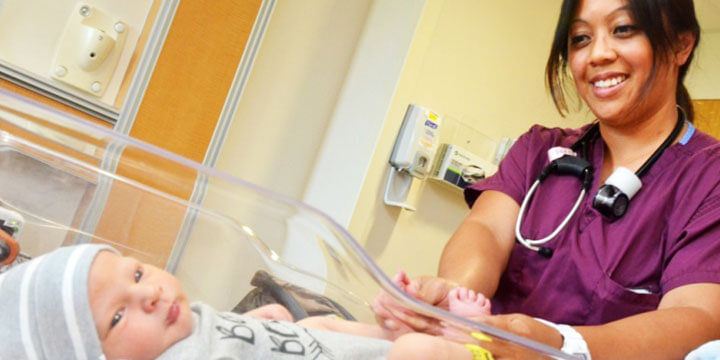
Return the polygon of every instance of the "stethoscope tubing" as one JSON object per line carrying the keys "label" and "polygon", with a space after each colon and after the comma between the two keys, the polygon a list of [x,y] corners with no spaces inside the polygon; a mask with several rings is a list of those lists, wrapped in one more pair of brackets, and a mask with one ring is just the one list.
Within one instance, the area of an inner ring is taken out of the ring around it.
{"label": "stethoscope tubing", "polygon": [[517,239],[522,245],[531,250],[536,251],[541,250],[537,246],[548,242],[554,238],[565,228],[580,206],[587,192],[585,188],[583,187],[578,197],[571,210],[558,227],[549,235],[541,239],[527,239],[522,235],[520,230],[524,213],[529,202],[541,181],[538,179],[533,184],[524,198],[520,208],[515,228],[515,234]]}

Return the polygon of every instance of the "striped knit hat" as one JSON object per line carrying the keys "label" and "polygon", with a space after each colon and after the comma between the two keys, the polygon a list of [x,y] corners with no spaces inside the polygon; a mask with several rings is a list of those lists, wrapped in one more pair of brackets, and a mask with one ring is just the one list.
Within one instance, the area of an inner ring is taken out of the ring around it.
{"label": "striped knit hat", "polygon": [[84,244],[61,248],[22,264],[0,275],[0,359],[47,359],[71,360],[79,359],[88,360],[105,359],[90,308],[88,296],[88,277],[91,264],[100,250],[117,251],[106,245]]}

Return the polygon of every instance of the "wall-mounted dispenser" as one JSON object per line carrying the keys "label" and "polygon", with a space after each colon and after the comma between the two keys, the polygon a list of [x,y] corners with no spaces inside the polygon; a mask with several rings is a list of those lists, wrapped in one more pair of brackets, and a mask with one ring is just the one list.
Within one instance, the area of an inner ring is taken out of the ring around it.
{"label": "wall-mounted dispenser", "polygon": [[72,12],[58,46],[50,73],[52,78],[78,88],[98,97],[103,95],[114,73],[123,49],[128,30],[127,24],[106,14],[96,7],[80,2]]}
{"label": "wall-mounted dispenser", "polygon": [[406,203],[407,196],[412,183],[413,177],[424,179],[429,175],[438,143],[441,120],[439,116],[427,109],[417,105],[410,104],[408,108],[398,135],[389,161],[391,166],[385,190],[384,201],[387,205],[396,206],[413,211],[416,209]]}
{"label": "wall-mounted dispenser", "polygon": [[491,175],[496,172],[497,166],[473,153],[457,145],[451,144],[442,144],[439,148],[432,175],[433,179],[440,180],[442,183],[450,185],[454,188],[462,190],[480,180]]}

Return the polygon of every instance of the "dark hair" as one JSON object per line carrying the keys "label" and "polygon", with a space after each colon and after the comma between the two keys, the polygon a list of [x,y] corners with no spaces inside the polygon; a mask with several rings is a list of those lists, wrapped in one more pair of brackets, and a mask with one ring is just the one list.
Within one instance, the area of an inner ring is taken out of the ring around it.
{"label": "dark hair", "polygon": [[[637,26],[642,30],[649,40],[653,53],[653,65],[650,77],[645,85],[645,91],[647,91],[656,74],[657,65],[669,62],[668,54],[672,53],[680,34],[688,32],[695,36],[695,44],[686,62],[679,68],[676,92],[676,103],[685,110],[688,120],[692,121],[694,117],[693,106],[688,92],[683,82],[693,58],[695,49],[700,39],[700,28],[695,13],[693,0],[627,0],[630,11],[633,15]],[[552,46],[546,67],[546,82],[556,107],[563,117],[567,109],[567,103],[565,99],[565,90],[567,78],[568,50],[568,40],[571,23],[582,0],[563,0]]]}

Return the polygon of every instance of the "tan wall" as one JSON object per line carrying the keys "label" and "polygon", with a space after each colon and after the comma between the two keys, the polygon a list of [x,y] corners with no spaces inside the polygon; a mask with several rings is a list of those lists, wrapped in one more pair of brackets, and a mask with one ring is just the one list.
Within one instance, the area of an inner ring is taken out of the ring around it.
{"label": "tan wall", "polygon": [[[720,88],[717,84],[717,80],[720,79],[720,30],[711,28],[711,31],[704,32],[701,36],[702,38],[694,60],[694,64],[690,71],[686,82],[692,98],[695,99],[694,104],[694,109],[696,114],[695,125],[701,130],[720,139]],[[720,12],[715,16],[720,18]],[[715,28],[719,26],[715,24]]]}
{"label": "tan wall", "polygon": [[701,34],[701,41],[697,50],[693,63],[693,67],[690,71],[686,82],[689,91],[693,99],[720,99],[720,87],[717,82],[720,77],[720,30],[713,32],[706,32]]}
{"label": "tan wall", "polygon": [[[278,1],[275,7],[238,109],[215,167],[240,178],[295,198],[301,197],[335,106],[366,19],[372,0],[337,1],[333,0],[315,0],[311,1]],[[260,256],[251,251],[251,259],[241,243],[247,239],[234,234],[225,238],[221,235],[205,242],[206,233],[201,230],[214,225],[213,232],[219,228],[202,217],[194,229],[188,249],[193,256],[182,263],[178,273],[185,280],[189,294],[222,309],[228,309],[248,291],[249,276],[256,270],[265,267]],[[263,222],[256,217],[267,216],[278,217],[285,212],[263,216],[262,209],[249,210],[247,201],[255,201],[254,197],[237,201],[229,200],[227,195],[210,191],[202,205],[233,216],[244,226]],[[285,238],[285,224],[278,218],[269,218],[269,222],[280,221],[272,235],[265,235],[261,238],[280,252]],[[215,269],[233,269],[233,271],[217,271],[210,277],[203,277],[201,282],[194,282],[192,269],[203,268],[211,260]],[[218,246],[206,246],[208,242],[222,246],[222,254],[217,253]],[[265,234],[263,228],[254,230]]]}
{"label": "tan wall", "polygon": [[454,0],[450,1],[431,1],[427,4],[389,113],[349,229],[378,261],[385,271],[391,273],[401,268],[414,275],[435,273],[442,247],[468,211],[460,192],[431,181],[417,181],[408,200],[418,208],[416,213],[384,205],[382,198],[388,169],[387,160],[408,103],[416,103],[470,125],[493,140],[498,141],[505,136],[517,137],[534,123],[568,127],[579,125],[580,121],[561,119],[545,91],[543,74],[546,57],[552,37],[559,0],[540,2],[532,0],[504,1],[480,0]]}
{"label": "tan wall", "polygon": [[330,0],[281,1],[277,3],[244,93],[216,166],[223,171],[294,198],[301,197],[342,87],[352,57],[368,13],[371,0],[338,1]]}
{"label": "tan wall", "polygon": [[694,100],[693,104],[695,112],[695,116],[694,123],[697,128],[720,140],[720,99],[713,99],[711,100]]}

